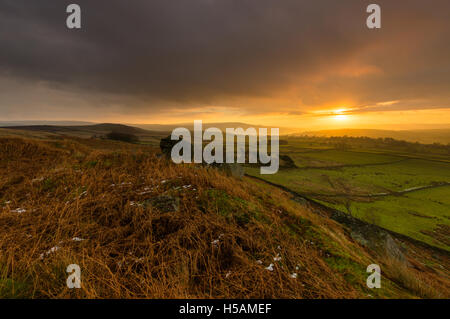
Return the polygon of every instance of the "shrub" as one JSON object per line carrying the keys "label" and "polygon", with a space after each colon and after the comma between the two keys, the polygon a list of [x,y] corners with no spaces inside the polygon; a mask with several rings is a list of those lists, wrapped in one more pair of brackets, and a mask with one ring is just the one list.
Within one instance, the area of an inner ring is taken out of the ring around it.
{"label": "shrub", "polygon": [[108,134],[107,133],[107,138],[113,140],[121,141],[130,143],[134,143],[139,142],[139,138],[135,135],[127,133],[117,132],[118,131],[113,131]]}

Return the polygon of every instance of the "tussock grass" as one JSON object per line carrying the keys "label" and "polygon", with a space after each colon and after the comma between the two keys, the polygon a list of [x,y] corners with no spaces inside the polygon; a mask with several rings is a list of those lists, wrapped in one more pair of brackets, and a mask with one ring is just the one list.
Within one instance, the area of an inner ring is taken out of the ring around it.
{"label": "tussock grass", "polygon": [[[350,239],[340,225],[314,214],[305,207],[293,202],[280,190],[224,176],[218,170],[188,165],[174,165],[147,149],[100,150],[75,139],[48,142],[17,139],[0,139],[0,297],[15,298],[358,298],[367,296],[363,274],[359,273],[349,280],[347,267],[334,267],[342,260],[363,269],[370,259],[368,253]],[[82,289],[68,289],[66,285],[66,266],[77,263],[81,268]],[[153,204],[162,197],[176,199],[178,209],[166,212]],[[423,296],[416,288],[404,285]],[[272,263],[273,271],[266,269]]]}

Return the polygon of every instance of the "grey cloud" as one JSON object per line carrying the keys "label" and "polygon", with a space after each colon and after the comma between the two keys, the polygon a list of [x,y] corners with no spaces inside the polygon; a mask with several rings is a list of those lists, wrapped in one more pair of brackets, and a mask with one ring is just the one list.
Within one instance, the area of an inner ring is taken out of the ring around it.
{"label": "grey cloud", "polygon": [[[26,82],[43,82],[52,87],[91,94],[113,95],[119,99],[136,99],[129,107],[161,108],[165,105],[185,106],[214,104],[239,99],[268,98],[281,94],[288,87],[299,90],[298,98],[305,106],[325,103],[345,94],[356,97],[359,103],[374,103],[391,99],[411,99],[424,95],[434,99],[449,96],[450,73],[449,56],[450,21],[448,15],[450,4],[447,0],[435,0],[432,4],[424,1],[378,1],[383,9],[383,29],[375,31],[365,28],[365,7],[371,2],[356,0],[343,1],[327,0],[308,1],[292,0],[135,0],[131,1],[117,0],[39,0],[0,0],[0,75]],[[348,78],[339,71],[341,67],[355,61],[362,65],[377,66],[382,74]],[[65,7],[74,1],[82,7],[82,30],[68,30],[65,25]]]}

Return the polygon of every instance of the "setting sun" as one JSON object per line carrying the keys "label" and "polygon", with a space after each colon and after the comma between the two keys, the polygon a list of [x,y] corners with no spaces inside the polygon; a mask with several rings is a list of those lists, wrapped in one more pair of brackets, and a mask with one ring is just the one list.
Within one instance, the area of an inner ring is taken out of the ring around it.
{"label": "setting sun", "polygon": [[340,121],[345,121],[349,119],[349,116],[347,115],[341,114],[337,114],[339,115],[335,115],[334,118],[335,120]]}
{"label": "setting sun", "polygon": [[339,109],[334,111],[333,112],[334,116],[332,117],[337,121],[347,121],[350,117],[350,116],[344,113],[348,111],[348,109]]}

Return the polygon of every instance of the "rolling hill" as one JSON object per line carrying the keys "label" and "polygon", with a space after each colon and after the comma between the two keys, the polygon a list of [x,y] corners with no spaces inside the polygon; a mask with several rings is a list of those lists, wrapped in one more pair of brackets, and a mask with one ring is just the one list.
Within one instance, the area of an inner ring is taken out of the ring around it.
{"label": "rolling hill", "polygon": [[149,131],[144,129],[121,124],[104,123],[102,124],[84,125],[72,126],[40,125],[18,126],[13,126],[5,127],[2,129],[6,135],[16,132],[16,134],[23,135],[28,135],[24,132],[31,132],[43,137],[66,136],[70,136],[84,138],[98,138],[106,136],[109,132],[116,132],[126,134],[131,134],[137,136],[141,142],[158,145],[161,138],[167,136],[170,132],[158,131]]}
{"label": "rolling hill", "polygon": [[[287,191],[248,177],[237,179],[217,169],[191,165],[176,165],[159,155],[156,149],[146,145],[59,135],[58,139],[40,140],[10,137],[0,137],[0,290],[0,297],[7,298],[448,298],[450,289],[448,270],[450,261],[447,253],[420,244],[323,207],[293,196]],[[82,289],[66,288],[66,266],[77,263],[82,269]],[[367,266],[374,263],[382,266],[382,289],[370,289],[366,286]],[[98,131],[112,128],[108,125],[93,128]]]}
{"label": "rolling hill", "polygon": [[[278,127],[280,130],[280,134],[283,135],[298,133],[299,129],[283,127],[274,126],[260,125],[251,124],[240,122],[218,122],[216,123],[203,123],[203,128],[205,129],[215,127],[213,128],[218,128],[224,132],[225,132],[226,128],[242,128],[245,130],[248,128],[265,128]],[[183,127],[193,131],[193,122],[189,123],[169,124],[164,125],[158,124],[132,124],[133,126],[142,128],[147,130],[156,131],[171,131],[176,128]]]}
{"label": "rolling hill", "polygon": [[[38,132],[45,132],[59,134],[66,134],[86,137],[90,135],[106,134],[112,130],[124,133],[135,134],[139,135],[145,139],[148,136],[155,136],[168,135],[174,128],[183,127],[193,130],[193,123],[165,124],[123,124],[82,122],[62,121],[12,121],[10,122],[0,122],[0,127],[9,129],[20,130],[30,130]],[[344,129],[330,130],[308,131],[301,132],[300,129],[284,127],[280,127],[280,135],[300,135],[324,137],[341,136],[379,138],[390,138],[412,142],[417,142],[427,144],[437,143],[446,144],[450,144],[450,128],[434,129],[406,130],[359,129]],[[203,129],[214,127],[221,129],[223,132],[227,128],[241,128],[246,129],[250,127],[269,127],[264,125],[256,125],[240,122],[221,122],[216,123],[203,123]]]}

